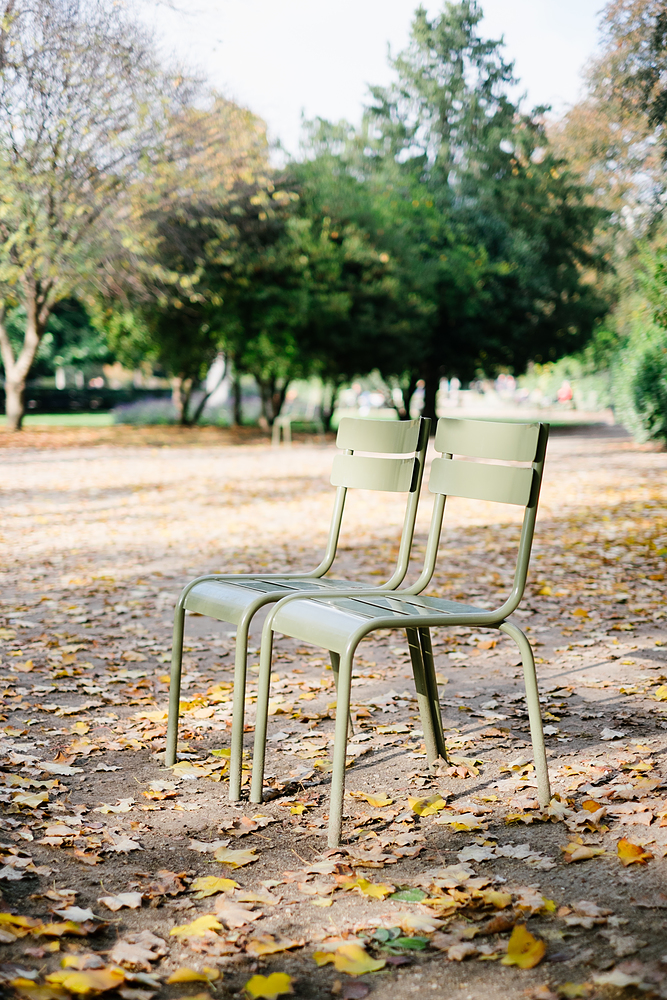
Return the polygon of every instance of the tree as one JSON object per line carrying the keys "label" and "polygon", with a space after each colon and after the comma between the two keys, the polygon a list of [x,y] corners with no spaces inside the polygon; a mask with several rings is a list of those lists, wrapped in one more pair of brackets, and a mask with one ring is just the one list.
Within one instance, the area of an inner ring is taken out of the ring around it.
{"label": "tree", "polygon": [[[88,298],[113,286],[121,269],[129,279],[136,269],[132,260],[145,254],[146,241],[132,213],[129,192],[140,176],[166,155],[167,125],[174,110],[190,99],[192,89],[187,80],[162,71],[147,35],[124,13],[121,5],[106,0],[5,0],[0,23],[0,347],[4,368],[8,428],[21,429],[25,381],[56,303],[77,294]],[[20,348],[15,352],[5,326],[8,310],[20,304],[25,311],[25,334]]]}
{"label": "tree", "polygon": [[317,123],[311,128],[308,169],[320,185],[319,202],[329,208],[333,217],[364,228],[373,247],[386,258],[394,284],[394,328],[403,327],[403,337],[385,343],[395,351],[392,358],[379,351],[376,367],[403,389],[405,412],[418,378],[425,381],[425,413],[434,417],[438,382],[445,375],[469,379],[481,372],[524,367],[531,358],[554,358],[581,345],[607,306],[597,286],[598,262],[589,245],[601,212],[586,203],[586,191],[549,146],[540,110],[524,116],[508,96],[514,69],[502,57],[500,42],[482,39],[477,31],[482,12],[473,0],[445,4],[441,15],[431,19],[421,7],[414,17],[410,47],[393,62],[397,80],[388,88],[372,88],[373,101],[359,129],[343,124]]}

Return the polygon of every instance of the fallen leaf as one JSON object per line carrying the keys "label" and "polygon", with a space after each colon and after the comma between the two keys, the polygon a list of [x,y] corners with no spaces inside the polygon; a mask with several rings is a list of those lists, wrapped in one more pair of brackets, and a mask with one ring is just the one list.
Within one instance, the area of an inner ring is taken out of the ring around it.
{"label": "fallen leaf", "polygon": [[317,965],[321,966],[333,962],[335,969],[352,976],[356,976],[382,969],[386,964],[386,960],[376,960],[371,957],[360,944],[353,943],[341,945],[333,952],[315,952],[313,957]]}
{"label": "fallen leaf", "polygon": [[385,807],[393,804],[394,800],[386,795],[373,795],[359,791],[351,791],[351,796],[365,801],[373,807],[378,808]]}
{"label": "fallen leaf", "polygon": [[292,984],[292,977],[285,973],[275,972],[266,977],[262,975],[254,975],[245,985],[245,989],[249,996],[255,1000],[258,998],[264,998],[264,1000],[276,1000],[277,997],[286,994],[293,993]]}
{"label": "fallen leaf", "polygon": [[302,947],[305,942],[302,940],[294,940],[287,938],[275,937],[270,934],[264,934],[250,939],[246,947],[246,952],[258,956],[278,953],[298,947]]}
{"label": "fallen leaf", "polygon": [[588,860],[603,855],[606,851],[601,847],[595,847],[571,842],[561,849],[564,854],[563,860],[568,863]]}
{"label": "fallen leaf", "polygon": [[409,806],[415,814],[421,817],[426,817],[434,814],[446,807],[446,800],[439,794],[426,798],[409,798],[408,801]]}
{"label": "fallen leaf", "polygon": [[45,976],[46,982],[64,987],[68,991],[78,994],[99,993],[115,989],[125,981],[125,974],[122,969],[112,968],[107,968],[99,970],[79,971],[72,972],[64,970]]}
{"label": "fallen leaf", "polygon": [[617,848],[617,852],[619,859],[625,867],[633,863],[645,864],[655,856],[649,852],[644,850],[644,848],[631,842],[623,837],[618,843]]}
{"label": "fallen leaf", "polygon": [[222,847],[215,851],[214,856],[215,860],[234,869],[250,864],[258,860],[258,856],[255,853],[254,849],[244,850],[233,850]]}
{"label": "fallen leaf", "polygon": [[188,967],[180,967],[170,974],[165,983],[169,985],[176,983],[195,982],[212,982],[220,979],[220,973],[218,969],[210,968],[206,968],[202,971],[195,970]]}
{"label": "fallen leaf", "polygon": [[357,891],[362,895],[372,898],[382,900],[384,899],[395,891],[395,886],[387,884],[377,883],[373,883],[361,877],[343,884],[343,889],[350,891]]}
{"label": "fallen leaf", "polygon": [[190,889],[195,891],[195,898],[200,899],[222,892],[227,892],[240,887],[238,882],[227,878],[212,876],[203,876],[194,880],[190,887]]}
{"label": "fallen leaf", "polygon": [[529,932],[524,924],[517,924],[513,930],[508,943],[508,952],[501,959],[501,965],[514,965],[524,969],[530,969],[540,963],[546,952],[545,942],[536,938]]}
{"label": "fallen leaf", "polygon": [[263,916],[262,910],[253,911],[252,905],[233,902],[222,896],[216,901],[215,914],[228,928],[238,928],[255,921]]}
{"label": "fallen leaf", "polygon": [[106,896],[98,898],[98,903],[101,903],[114,912],[122,908],[127,908],[136,909],[141,907],[142,903],[142,893],[138,892],[125,892],[114,895]]}
{"label": "fallen leaf", "polygon": [[175,926],[170,932],[170,936],[175,936],[181,938],[193,938],[204,936],[210,931],[222,930],[222,925],[213,914],[206,914],[199,917],[189,924]]}

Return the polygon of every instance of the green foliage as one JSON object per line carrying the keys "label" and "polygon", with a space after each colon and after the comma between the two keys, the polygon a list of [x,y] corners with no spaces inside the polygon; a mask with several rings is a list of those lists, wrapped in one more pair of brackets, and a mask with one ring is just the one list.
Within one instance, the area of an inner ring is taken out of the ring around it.
{"label": "green foliage", "polygon": [[614,370],[614,395],[619,419],[639,442],[653,440],[667,442],[667,332],[653,322],[650,308],[644,303],[638,302],[635,312],[633,326],[627,342],[619,354]]}
{"label": "green foliage", "polygon": [[[84,370],[112,362],[114,358],[103,333],[92,324],[84,307],[74,299],[60,301],[54,308],[47,323],[46,328],[28,375],[29,379],[53,376],[58,367],[72,367]],[[19,352],[25,336],[26,315],[24,307],[20,306],[9,311],[5,322],[8,335],[15,352]]]}

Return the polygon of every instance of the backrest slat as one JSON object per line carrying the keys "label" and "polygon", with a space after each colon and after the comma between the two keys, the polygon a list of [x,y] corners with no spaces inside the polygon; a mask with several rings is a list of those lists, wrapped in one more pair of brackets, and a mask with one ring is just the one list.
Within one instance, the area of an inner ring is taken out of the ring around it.
{"label": "backrest slat", "polygon": [[395,454],[414,453],[419,447],[420,419],[407,421],[375,420],[360,418],[341,418],[336,443],[341,450],[349,450],[376,453]]}
{"label": "backrest slat", "polygon": [[382,458],[363,455],[336,455],[333,460],[331,482],[334,486],[391,492],[413,492],[418,478],[419,462],[417,458],[402,459],[398,458]]}
{"label": "backrest slat", "polygon": [[435,447],[438,452],[466,456],[471,458],[494,459],[498,461],[510,461],[531,462],[535,460],[539,435],[539,423],[515,423],[468,419],[443,418],[438,421],[435,439]]}
{"label": "backrest slat", "polygon": [[432,463],[429,481],[429,491],[437,494],[512,504],[522,506],[529,506],[535,473],[534,468],[525,468],[458,461],[449,459],[435,458]]}

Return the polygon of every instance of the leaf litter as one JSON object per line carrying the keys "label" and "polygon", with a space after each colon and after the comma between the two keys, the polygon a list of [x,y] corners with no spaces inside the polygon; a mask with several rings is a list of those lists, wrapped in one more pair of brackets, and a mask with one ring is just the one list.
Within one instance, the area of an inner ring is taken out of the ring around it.
{"label": "leaf litter", "polygon": [[[119,993],[125,1000],[149,1000],[180,984],[245,991],[248,996],[281,996],[304,976],[348,996],[365,996],[379,976],[400,999],[417,970],[441,984],[462,962],[504,967],[494,995],[514,996],[533,982],[559,995],[586,995],[597,987],[639,985],[645,995],[667,996],[665,968],[649,909],[665,905],[659,888],[667,851],[667,790],[662,762],[667,658],[660,633],[664,613],[661,570],[667,546],[663,456],[587,437],[551,440],[550,470],[577,479],[577,498],[564,502],[547,478],[528,594],[519,614],[537,653],[553,795],[546,810],[539,807],[516,654],[505,640],[461,628],[432,634],[450,758],[428,769],[409,663],[397,633],[380,634],[361,646],[353,694],[345,841],[337,852],[324,850],[333,721],[333,681],[321,651],[278,638],[274,666],[266,802],[257,812],[225,804],[233,673],[233,632],[196,616],[187,620],[178,764],[163,768],[171,610],[181,584],[201,571],[294,568],[311,560],[320,536],[303,525],[327,522],[328,494],[322,491],[331,451],[296,447],[289,456],[253,446],[192,451],[197,484],[188,499],[168,473],[167,455],[131,452],[85,473],[81,501],[59,507],[57,527],[26,550],[12,532],[0,631],[4,682],[0,743],[0,948],[0,981],[25,999]],[[442,596],[470,593],[494,600],[504,576],[478,572],[479,552],[488,564],[516,538],[516,525],[504,522],[482,529],[474,510],[462,505],[442,537],[447,566],[434,581]],[[395,506],[380,500],[372,513],[376,543],[368,547],[366,512],[357,510],[341,570],[360,564],[371,584],[390,564],[401,519]],[[36,499],[27,518],[55,517],[48,489],[66,493],[65,483],[32,459],[17,468],[9,499],[29,482]],[[252,468],[261,469],[259,497],[265,496],[291,544],[278,547],[269,526],[258,533],[254,509],[235,499]],[[129,521],[95,499],[118,485],[127,492]],[[165,526],[178,523],[177,542],[152,541],[141,527],[143,517]],[[220,538],[219,508],[226,505],[225,539],[213,566],[210,539]],[[225,453],[225,477],[216,493],[218,455]],[[251,660],[249,700],[257,688]],[[244,789],[252,760],[245,758]]]}

